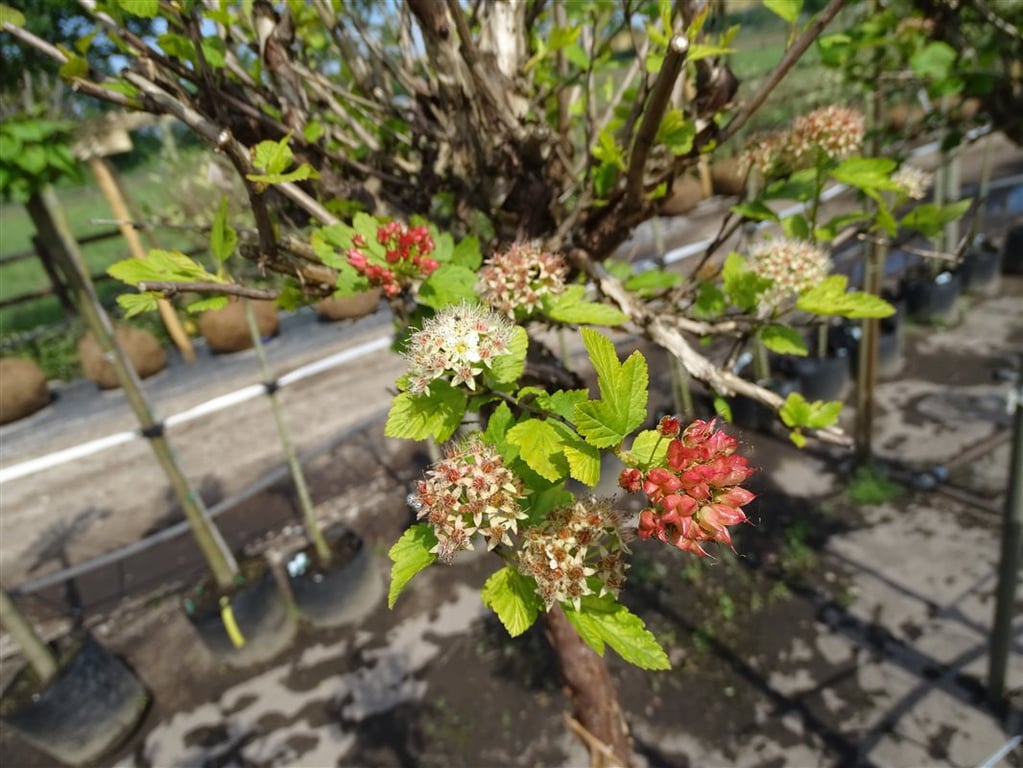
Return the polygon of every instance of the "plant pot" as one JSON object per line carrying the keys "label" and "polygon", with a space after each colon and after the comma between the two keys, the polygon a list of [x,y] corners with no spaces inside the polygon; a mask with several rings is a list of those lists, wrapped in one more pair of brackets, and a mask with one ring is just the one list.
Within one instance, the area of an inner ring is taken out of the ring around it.
{"label": "plant pot", "polygon": [[810,356],[793,360],[791,364],[792,371],[798,384],[798,389],[808,402],[843,400],[848,392],[851,382],[850,376],[851,368],[849,354],[846,349],[838,349],[824,357]]}
{"label": "plant pot", "polygon": [[941,325],[953,325],[958,321],[959,315],[957,303],[961,293],[962,284],[959,274],[947,271],[935,276],[926,276],[908,279],[904,285],[903,290],[909,315],[918,321]]}
{"label": "plant pot", "polygon": [[1003,274],[1023,275],[1023,223],[1011,226],[1006,235],[1003,248],[1002,269]]}
{"label": "plant pot", "polygon": [[[184,598],[184,608],[186,615],[204,644],[219,660],[233,668],[259,664],[275,657],[289,646],[295,637],[297,626],[288,602],[266,564],[260,562],[243,566],[244,583],[227,593],[221,592],[211,580],[196,587]],[[223,609],[228,606],[238,632],[239,645],[232,638],[230,623]]]}
{"label": "plant pot", "polygon": [[[252,348],[253,343],[245,313],[244,304],[240,301],[232,299],[224,308],[203,313],[198,320],[199,329],[212,352],[225,354],[246,350]],[[275,336],[279,330],[279,316],[275,304],[269,301],[251,301],[260,335],[263,339]]]}
{"label": "plant pot", "polygon": [[333,628],[360,621],[378,605],[384,594],[384,587],[370,548],[362,539],[342,526],[324,532],[332,549],[332,564],[324,570],[316,560],[314,548],[310,546],[295,553],[286,560],[290,586],[296,606],[303,619],[320,628]]}
{"label": "plant pot", "polygon": [[990,296],[996,294],[999,288],[1002,263],[1001,253],[988,241],[982,239],[967,251],[958,271],[962,281],[963,290],[969,293]]}
{"label": "plant pot", "polygon": [[379,308],[382,292],[379,287],[350,296],[325,298],[315,304],[315,310],[319,318],[326,321],[335,321],[347,319],[357,319],[373,313]]}
{"label": "plant pot", "polygon": [[88,634],[71,640],[67,661],[43,691],[33,690],[33,672],[27,667],[19,672],[4,694],[2,722],[38,749],[68,765],[82,765],[92,762],[121,744],[134,732],[147,708],[149,697],[143,685],[123,661],[106,650]]}
{"label": "plant pot", "polygon": [[[758,402],[744,396],[735,396],[728,399],[732,414],[732,423],[745,430],[766,432],[770,431],[778,420],[777,413],[772,409]],[[797,390],[796,382],[788,380],[771,380],[760,383],[768,389],[775,392],[784,399],[793,392]]]}
{"label": "plant pot", "polygon": [[[906,312],[906,301],[900,298],[887,295],[883,297],[897,309],[894,314],[879,320],[879,328],[877,374],[878,379],[889,379],[895,377],[901,370],[904,364],[904,319]],[[859,347],[862,336],[862,325],[858,322],[850,322],[850,324],[834,328],[834,336],[828,340],[832,349],[843,348],[847,350],[851,375],[854,379],[858,376],[859,366]]]}

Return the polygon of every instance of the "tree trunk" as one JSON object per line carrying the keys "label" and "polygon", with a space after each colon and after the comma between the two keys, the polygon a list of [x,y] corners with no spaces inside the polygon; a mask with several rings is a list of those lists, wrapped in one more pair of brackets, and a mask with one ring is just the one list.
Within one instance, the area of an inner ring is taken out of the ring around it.
{"label": "tree trunk", "polygon": [[35,672],[41,684],[45,685],[56,675],[57,665],[53,655],[45,643],[36,633],[27,619],[23,616],[6,591],[0,589],[0,623],[11,635],[28,663]]}
{"label": "tree trunk", "polygon": [[[548,638],[557,656],[560,670],[570,696],[576,719],[590,735],[600,741],[614,757],[613,762],[626,767],[632,765],[632,744],[613,683],[604,660],[587,645],[567,619],[561,607],[557,605],[546,614]],[[593,766],[606,765],[602,759],[611,757],[590,743]]]}

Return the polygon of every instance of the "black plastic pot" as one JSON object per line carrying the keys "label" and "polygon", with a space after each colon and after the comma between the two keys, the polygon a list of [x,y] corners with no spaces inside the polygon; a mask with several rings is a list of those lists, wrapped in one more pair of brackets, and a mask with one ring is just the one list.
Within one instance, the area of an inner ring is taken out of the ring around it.
{"label": "black plastic pot", "polygon": [[997,293],[999,287],[1002,263],[1002,255],[989,241],[981,240],[967,251],[958,271],[961,277],[963,290],[970,293],[988,296]]}
{"label": "black plastic pot", "polygon": [[[768,432],[778,420],[778,416],[774,410],[752,399],[740,396],[728,398],[732,414],[732,423],[741,428],[752,431]],[[799,388],[796,382],[787,380],[770,380],[761,384],[784,398]]]}
{"label": "black plastic pot", "polygon": [[1006,235],[1005,239],[1001,269],[1003,274],[1010,274],[1019,275],[1023,274],[1023,222],[1010,227]]}
{"label": "black plastic pot", "polygon": [[[149,697],[143,685],[123,661],[106,650],[89,635],[85,635],[72,656],[45,689],[25,701],[3,716],[3,723],[38,749],[66,764],[75,766],[90,763],[120,745],[134,732],[147,708]],[[8,691],[20,689],[32,673],[26,667],[15,679]]]}
{"label": "black plastic pot", "polygon": [[[887,296],[883,297],[895,306],[896,312],[888,317],[879,320],[878,358],[877,373],[878,379],[889,379],[895,377],[901,370],[904,364],[904,319],[906,312],[906,302],[898,297]],[[862,336],[862,327],[859,322],[851,321],[849,325],[835,328],[835,336],[828,341],[832,348],[844,348],[847,352],[851,376],[854,380],[858,376],[859,364],[859,347]]]}
{"label": "black plastic pot", "polygon": [[295,553],[286,560],[290,586],[296,606],[303,619],[320,628],[334,628],[361,620],[376,608],[384,594],[383,582],[370,549],[360,537],[341,526],[324,531],[332,550],[332,563],[325,569],[316,562],[314,548],[308,547]]}
{"label": "black plastic pot", "polygon": [[[229,666],[240,667],[259,664],[276,656],[291,644],[297,631],[297,625],[288,601],[281,592],[270,570],[261,563],[251,568],[242,568],[248,575],[245,584],[227,594],[220,593],[211,581],[194,589],[184,600],[185,613],[206,647],[219,659]],[[223,609],[228,606],[242,643],[237,646],[232,636]]]}
{"label": "black plastic pot", "polygon": [[903,294],[906,298],[909,315],[915,320],[940,325],[953,325],[959,320],[957,303],[962,291],[961,277],[956,273],[945,271],[936,276],[927,275],[907,278],[903,286]]}
{"label": "black plastic pot", "polygon": [[800,392],[810,403],[819,400],[828,401],[844,399],[850,386],[851,366],[848,351],[841,347],[832,354],[822,357],[811,356],[794,359],[790,364]]}

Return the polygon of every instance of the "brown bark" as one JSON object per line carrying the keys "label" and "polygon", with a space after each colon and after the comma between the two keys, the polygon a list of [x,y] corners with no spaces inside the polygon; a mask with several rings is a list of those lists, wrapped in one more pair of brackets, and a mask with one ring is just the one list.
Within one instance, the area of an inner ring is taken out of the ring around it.
{"label": "brown bark", "polygon": [[[571,700],[576,720],[614,755],[618,764],[628,766],[632,764],[632,744],[615,689],[604,659],[599,656],[587,645],[569,622],[560,606],[556,606],[546,614],[548,638],[557,656],[560,670]],[[591,749],[594,765],[600,765],[605,756],[601,751]]]}

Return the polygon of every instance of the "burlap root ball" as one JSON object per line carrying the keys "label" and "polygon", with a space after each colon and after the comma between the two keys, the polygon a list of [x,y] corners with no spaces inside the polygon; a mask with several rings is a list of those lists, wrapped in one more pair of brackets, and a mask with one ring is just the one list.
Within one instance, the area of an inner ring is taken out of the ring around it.
{"label": "burlap root ball", "polygon": [[27,358],[0,358],[0,425],[18,420],[34,413],[48,404],[50,400],[50,393],[45,374],[36,362]]}
{"label": "burlap root ball", "polygon": [[332,321],[361,318],[376,311],[380,303],[381,291],[378,287],[370,290],[346,297],[333,297],[322,300],[315,304],[317,315],[322,319]]}
{"label": "burlap root ball", "polygon": [[[246,319],[244,307],[241,301],[232,300],[222,309],[203,313],[199,319],[198,326],[211,351],[218,353],[233,353],[251,348],[253,344]],[[265,338],[275,336],[279,329],[279,318],[275,303],[267,301],[251,301],[261,337]]]}
{"label": "burlap root ball", "polygon": [[[167,360],[165,352],[153,334],[145,330],[125,325],[117,325],[115,329],[116,338],[140,378],[144,379],[157,373],[165,368]],[[85,377],[93,381],[102,389],[112,389],[120,386],[113,364],[106,360],[99,345],[90,331],[83,337],[78,346],[78,353]]]}

